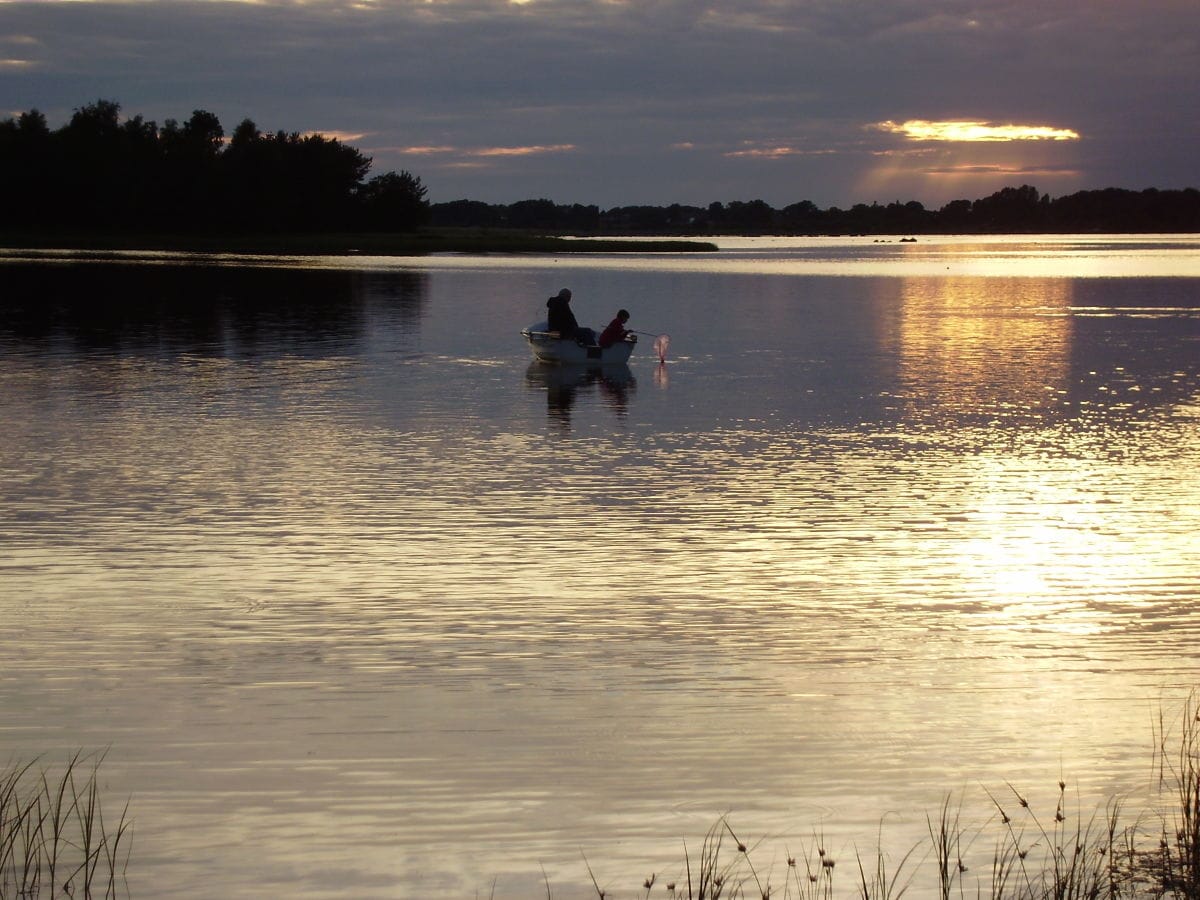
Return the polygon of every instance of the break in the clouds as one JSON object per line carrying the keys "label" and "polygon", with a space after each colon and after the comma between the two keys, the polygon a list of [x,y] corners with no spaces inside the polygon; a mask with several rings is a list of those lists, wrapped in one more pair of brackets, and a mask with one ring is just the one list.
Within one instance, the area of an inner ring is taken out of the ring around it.
{"label": "break in the clouds", "polygon": [[[567,145],[512,147],[474,147],[468,148],[445,145],[438,146],[418,145],[388,148],[392,153],[408,156],[437,156],[476,157],[524,156],[569,152],[575,149],[574,145]],[[340,137],[328,132],[322,132],[324,137]]]}
{"label": "break in the clouds", "polygon": [[1057,141],[1078,140],[1080,135],[1072,129],[1038,125],[1002,124],[968,121],[956,121],[934,122],[923,120],[909,120],[902,123],[888,121],[880,123],[876,126],[879,130],[904,136],[914,141],[981,142],[1001,142],[1046,140]]}
{"label": "break in the clouds", "polygon": [[468,198],[500,203],[535,197],[603,205],[763,199],[777,206],[808,198],[822,206],[914,198],[929,205],[984,195],[1022,180],[1056,195],[1086,188],[1200,185],[1200,144],[1193,113],[1200,105],[1200,6],[1193,0],[1043,0],[737,0],[255,0],[149,0],[61,2],[0,0],[0,109],[10,114],[37,107],[57,126],[77,107],[102,97],[153,120],[186,119],[196,107],[216,113],[228,131],[247,116],[262,128],[340,135],[373,158],[375,173],[404,168],[422,177],[435,201]]}

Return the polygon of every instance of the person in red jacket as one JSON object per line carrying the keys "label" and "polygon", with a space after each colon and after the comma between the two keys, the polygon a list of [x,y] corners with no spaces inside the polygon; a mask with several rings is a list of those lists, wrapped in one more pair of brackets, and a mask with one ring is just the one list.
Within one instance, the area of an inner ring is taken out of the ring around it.
{"label": "person in red jacket", "polygon": [[630,332],[624,327],[630,316],[628,311],[621,309],[616,316],[603,331],[598,341],[600,347],[605,348],[625,339]]}

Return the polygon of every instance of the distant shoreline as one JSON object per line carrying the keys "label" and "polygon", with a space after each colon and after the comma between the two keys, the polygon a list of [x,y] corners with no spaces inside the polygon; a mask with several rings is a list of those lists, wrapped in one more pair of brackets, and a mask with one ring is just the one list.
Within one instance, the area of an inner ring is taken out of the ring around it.
{"label": "distant shoreline", "polygon": [[[274,234],[149,233],[64,232],[48,231],[0,232],[0,250],[103,253],[161,253],[224,254],[296,257],[307,256],[421,257],[436,254],[516,254],[571,255],[717,253],[719,239],[748,237],[873,238],[875,243],[916,243],[937,237],[1015,237],[1052,234],[1060,232],[967,232],[909,235],[847,234],[798,235],[777,234],[747,235],[734,234],[691,236],[557,236],[509,228],[471,228],[427,227],[411,233],[297,233]],[[1150,235],[1141,231],[1107,233],[1133,237]],[[1193,235],[1197,232],[1167,232],[1173,236]]]}
{"label": "distant shoreline", "polygon": [[639,253],[712,253],[719,248],[710,241],[683,238],[637,239],[594,237],[569,238],[530,233],[515,229],[467,229],[435,228],[405,233],[186,234],[73,232],[0,232],[0,247],[15,249],[71,250],[105,252],[156,251],[282,255],[287,256],[322,255],[347,256],[421,256],[437,253],[545,253],[568,254]]}

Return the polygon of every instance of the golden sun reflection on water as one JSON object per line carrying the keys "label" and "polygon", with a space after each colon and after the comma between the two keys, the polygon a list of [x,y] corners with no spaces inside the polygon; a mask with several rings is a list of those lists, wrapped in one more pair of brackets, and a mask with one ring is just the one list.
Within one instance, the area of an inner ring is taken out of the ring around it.
{"label": "golden sun reflection on water", "polygon": [[1001,418],[1035,415],[1048,396],[1061,390],[1070,374],[1073,320],[1064,313],[1072,307],[1072,281],[1060,280],[950,278],[903,278],[895,321],[889,331],[896,346],[900,383],[906,387],[909,411],[920,418],[923,408],[938,407],[951,414],[980,409]]}

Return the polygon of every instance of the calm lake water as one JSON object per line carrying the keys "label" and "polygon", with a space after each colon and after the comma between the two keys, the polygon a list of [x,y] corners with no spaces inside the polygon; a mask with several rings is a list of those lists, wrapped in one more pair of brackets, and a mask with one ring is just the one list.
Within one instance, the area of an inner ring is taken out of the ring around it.
{"label": "calm lake water", "polygon": [[[1061,777],[1086,811],[1122,795],[1135,810],[1155,802],[1154,735],[1200,678],[1200,238],[1070,238],[737,240],[711,255],[590,257],[270,258],[0,253],[0,760],[61,760],[74,750],[106,750],[102,787],[116,813],[128,797],[134,826],[128,888],[135,898],[474,898],[593,897],[633,897],[653,871],[658,896],[720,815],[759,846],[755,865],[785,879],[785,857],[820,843],[854,876],[854,856],[881,841],[901,857],[952,791],[967,822],[983,824],[1011,785],[1053,805]],[[544,299],[566,285],[582,322],[601,327],[623,306],[636,329],[672,337],[661,366],[644,336],[627,369],[565,372],[533,365],[518,330],[544,316]],[[983,839],[974,850],[982,874],[994,846]],[[934,880],[922,875],[909,896],[931,896]]]}

